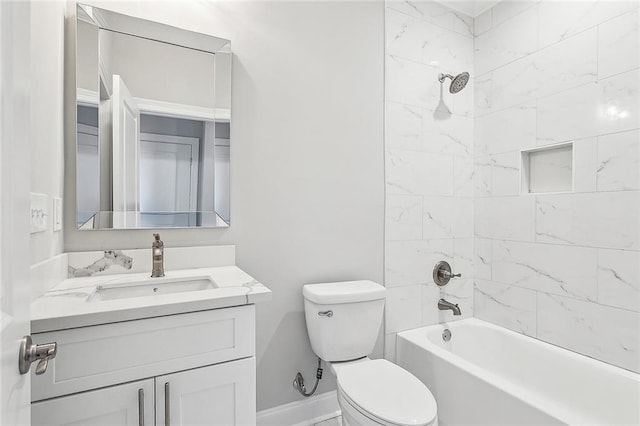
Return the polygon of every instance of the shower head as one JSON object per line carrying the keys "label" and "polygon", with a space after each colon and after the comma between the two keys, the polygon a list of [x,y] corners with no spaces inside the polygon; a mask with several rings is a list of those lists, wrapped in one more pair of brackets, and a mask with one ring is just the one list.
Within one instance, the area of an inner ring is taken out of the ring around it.
{"label": "shower head", "polygon": [[468,72],[463,72],[454,77],[449,74],[439,74],[438,79],[440,83],[444,82],[445,78],[450,78],[452,81],[449,90],[450,93],[455,94],[459,92],[466,86],[468,82],[470,77]]}

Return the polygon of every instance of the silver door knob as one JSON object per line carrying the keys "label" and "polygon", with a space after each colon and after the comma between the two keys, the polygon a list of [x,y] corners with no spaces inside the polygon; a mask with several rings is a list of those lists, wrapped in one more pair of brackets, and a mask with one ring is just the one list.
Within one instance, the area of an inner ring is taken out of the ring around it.
{"label": "silver door knob", "polygon": [[24,336],[20,343],[19,360],[19,368],[20,374],[25,374],[29,372],[31,364],[36,361],[39,361],[36,370],[36,375],[42,375],[47,369],[49,360],[55,358],[57,351],[57,342],[42,344],[34,344],[30,336]]}

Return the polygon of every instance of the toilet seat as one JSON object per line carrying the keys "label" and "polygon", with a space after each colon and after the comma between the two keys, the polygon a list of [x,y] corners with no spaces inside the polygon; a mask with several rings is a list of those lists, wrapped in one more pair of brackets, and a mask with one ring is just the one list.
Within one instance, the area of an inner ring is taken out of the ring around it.
{"label": "toilet seat", "polygon": [[337,370],[337,379],[339,391],[344,399],[354,408],[362,414],[375,422],[384,425],[403,426],[432,425],[437,417],[437,406],[433,396],[427,387],[409,372],[386,360],[379,359],[368,361],[342,364]]}

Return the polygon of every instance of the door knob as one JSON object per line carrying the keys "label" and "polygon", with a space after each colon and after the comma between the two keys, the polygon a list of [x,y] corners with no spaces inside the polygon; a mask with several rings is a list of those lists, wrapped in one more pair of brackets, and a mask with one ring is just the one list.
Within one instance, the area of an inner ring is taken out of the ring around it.
{"label": "door knob", "polygon": [[19,368],[20,374],[26,374],[30,369],[31,364],[36,361],[39,361],[36,370],[36,375],[42,375],[47,369],[49,360],[55,358],[57,351],[57,342],[42,344],[34,344],[30,336],[24,336],[20,343],[19,360]]}

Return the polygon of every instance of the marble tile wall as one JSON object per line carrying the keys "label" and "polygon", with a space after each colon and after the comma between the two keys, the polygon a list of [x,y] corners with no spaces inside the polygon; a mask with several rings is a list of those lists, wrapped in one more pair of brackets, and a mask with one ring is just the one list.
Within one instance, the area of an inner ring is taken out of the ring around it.
{"label": "marble tile wall", "polygon": [[[385,152],[386,197],[385,232],[385,283],[387,289],[385,356],[394,360],[395,346],[395,333],[408,329],[473,316],[473,266],[474,232],[473,224],[474,120],[473,20],[467,16],[453,11],[433,1],[390,1],[386,3]],[[432,267],[440,260],[449,261],[455,273],[462,272],[462,278],[453,280],[441,290],[432,280]],[[438,73],[456,74],[468,71],[472,77],[466,88],[454,95],[448,92],[450,80],[441,85],[438,80]],[[450,311],[438,311],[436,302],[442,297],[460,305],[463,315],[455,318]]]}
{"label": "marble tile wall", "polygon": [[[639,2],[635,1],[541,1],[501,2],[475,19],[474,67],[475,71],[474,192],[474,281],[473,316],[633,371],[640,371],[640,125]],[[550,194],[520,194],[520,150],[573,141],[573,192]]]}

